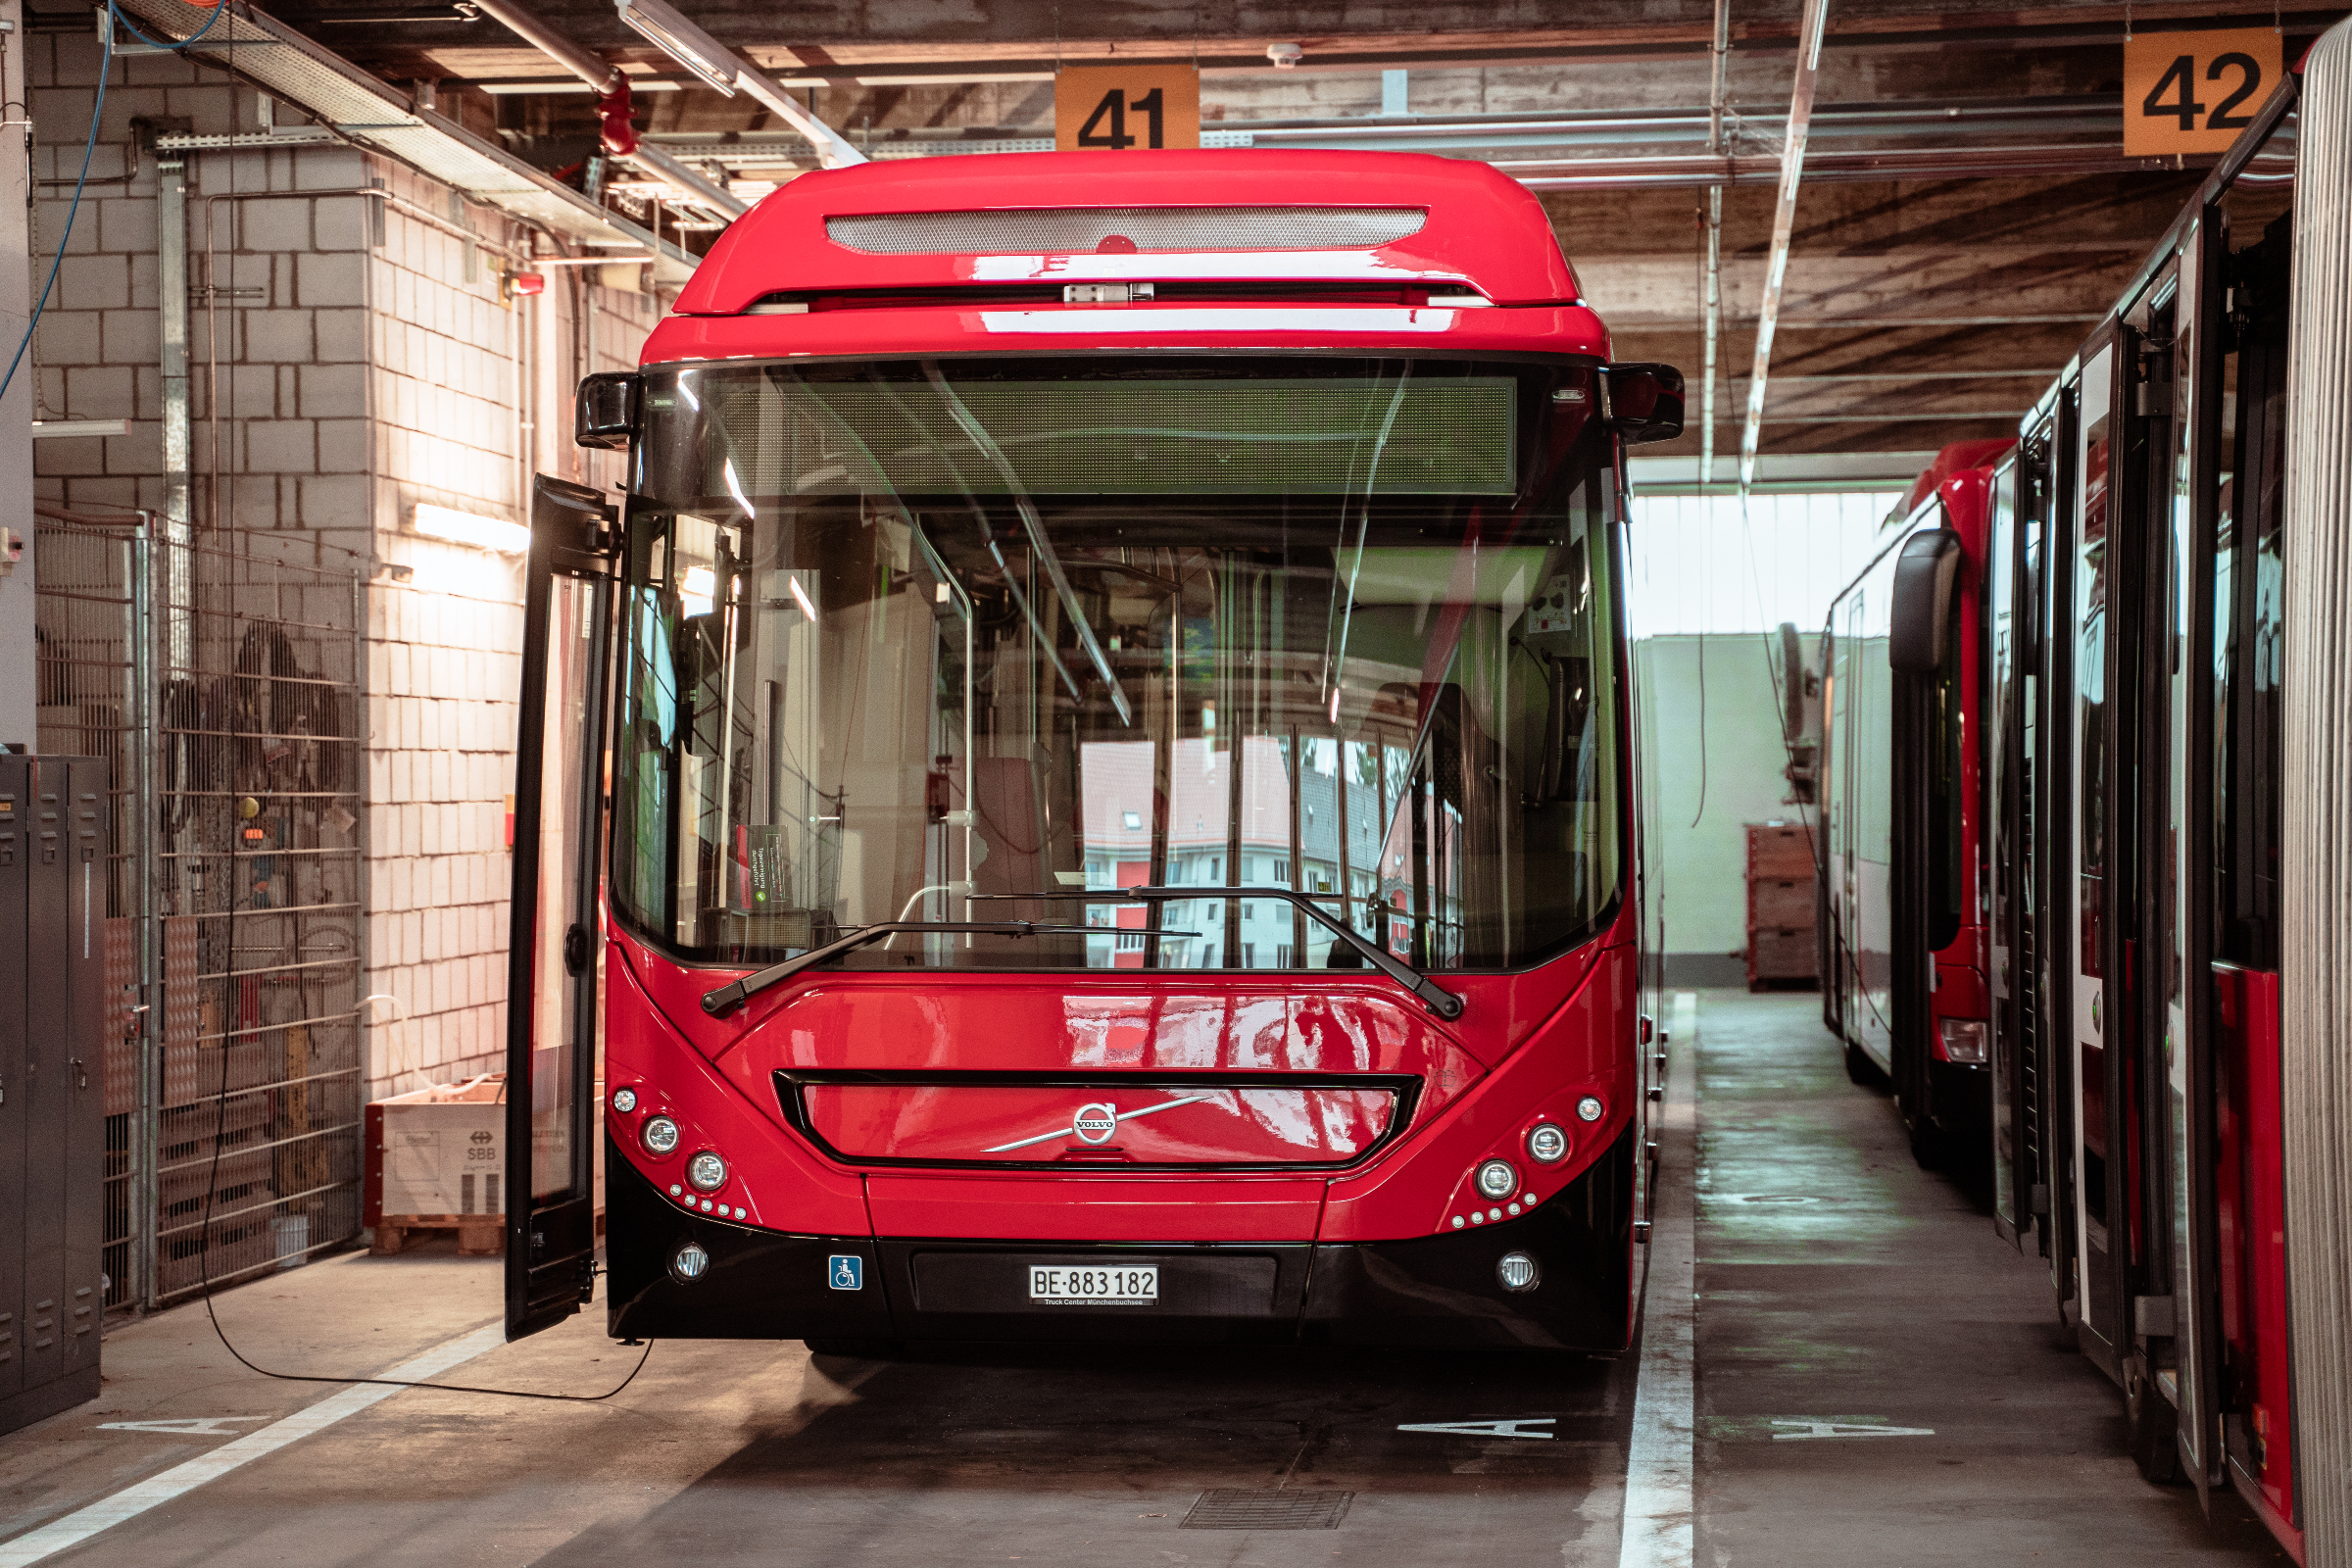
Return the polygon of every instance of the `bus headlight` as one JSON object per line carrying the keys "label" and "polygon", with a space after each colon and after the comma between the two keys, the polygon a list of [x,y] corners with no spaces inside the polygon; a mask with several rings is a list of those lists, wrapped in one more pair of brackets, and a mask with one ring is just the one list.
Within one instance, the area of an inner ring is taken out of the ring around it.
{"label": "bus headlight", "polygon": [[1531,1158],[1541,1164],[1549,1165],[1557,1162],[1565,1156],[1569,1149],[1569,1140],[1563,1129],[1549,1122],[1537,1125],[1529,1133],[1526,1140],[1527,1151]]}
{"label": "bus headlight", "polygon": [[1498,1260],[1496,1268],[1497,1281],[1504,1289],[1514,1292],[1526,1292],[1534,1289],[1541,1283],[1541,1269],[1536,1259],[1529,1253],[1515,1250],[1506,1253]]}
{"label": "bus headlight", "polygon": [[715,1152],[707,1151],[696,1153],[687,1166],[687,1181],[699,1191],[706,1193],[715,1192],[724,1185],[728,1174],[726,1163]]}
{"label": "bus headlight", "polygon": [[613,1109],[622,1113],[634,1112],[638,1102],[638,1097],[634,1088],[622,1087],[612,1093],[611,1101]]}
{"label": "bus headlight", "polygon": [[654,1154],[664,1156],[675,1152],[680,1142],[680,1131],[675,1121],[665,1116],[653,1116],[642,1125],[641,1138],[645,1148]]}
{"label": "bus headlight", "polygon": [[1945,1018],[1939,1022],[1941,1040],[1947,1059],[1958,1064],[1981,1065],[1987,1060],[1987,1034],[1985,1021]]}
{"label": "bus headlight", "polygon": [[1474,1184],[1478,1192],[1487,1199],[1497,1201],[1507,1199],[1517,1191],[1519,1180],[1516,1170],[1507,1160],[1496,1158],[1483,1162],[1476,1170]]}
{"label": "bus headlight", "polygon": [[689,1241],[679,1247],[672,1254],[670,1269],[673,1275],[682,1282],[690,1283],[697,1280],[707,1272],[710,1262],[710,1254],[697,1243]]}
{"label": "bus headlight", "polygon": [[1586,1096],[1579,1100],[1576,1109],[1579,1118],[1589,1123],[1597,1121],[1603,1113],[1604,1107],[1602,1102],[1597,1097]]}

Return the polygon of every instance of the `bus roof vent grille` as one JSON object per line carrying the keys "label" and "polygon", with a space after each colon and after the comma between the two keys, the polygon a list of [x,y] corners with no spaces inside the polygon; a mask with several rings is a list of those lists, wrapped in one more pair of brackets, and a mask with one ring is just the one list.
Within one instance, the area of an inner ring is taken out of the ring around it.
{"label": "bus roof vent grille", "polygon": [[1427,220],[1425,210],[1406,208],[1276,206],[1026,209],[833,216],[826,219],[828,238],[849,249],[879,255],[1022,254],[1364,249],[1388,244],[1420,231]]}

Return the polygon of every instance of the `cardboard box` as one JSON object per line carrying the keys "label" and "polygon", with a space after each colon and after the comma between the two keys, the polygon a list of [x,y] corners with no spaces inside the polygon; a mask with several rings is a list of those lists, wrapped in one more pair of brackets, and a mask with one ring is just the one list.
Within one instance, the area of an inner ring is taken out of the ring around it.
{"label": "cardboard box", "polygon": [[[378,1231],[377,1250],[399,1251],[404,1230],[459,1228],[465,1238],[461,1250],[496,1250],[503,1243],[503,1227],[495,1222],[506,1213],[505,1073],[490,1073],[456,1085],[438,1085],[369,1103],[364,1111],[364,1224]],[[601,1129],[602,1081],[596,1084],[599,1113],[592,1118],[596,1213],[603,1213],[604,1140]]]}
{"label": "cardboard box", "polygon": [[487,1074],[458,1085],[439,1085],[370,1103],[365,1111],[368,1180],[363,1218],[371,1227],[391,1218],[504,1214],[505,1074]]}

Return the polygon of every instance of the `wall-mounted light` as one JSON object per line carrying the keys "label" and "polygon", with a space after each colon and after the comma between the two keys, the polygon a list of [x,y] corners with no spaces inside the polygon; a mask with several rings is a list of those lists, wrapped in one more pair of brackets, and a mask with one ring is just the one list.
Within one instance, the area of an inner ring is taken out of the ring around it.
{"label": "wall-mounted light", "polygon": [[529,549],[530,533],[526,526],[513,521],[474,514],[425,503],[417,503],[413,513],[413,524],[417,534],[510,555],[523,554]]}
{"label": "wall-mounted light", "polygon": [[721,94],[734,96],[739,66],[734,54],[663,0],[616,0],[619,19]]}

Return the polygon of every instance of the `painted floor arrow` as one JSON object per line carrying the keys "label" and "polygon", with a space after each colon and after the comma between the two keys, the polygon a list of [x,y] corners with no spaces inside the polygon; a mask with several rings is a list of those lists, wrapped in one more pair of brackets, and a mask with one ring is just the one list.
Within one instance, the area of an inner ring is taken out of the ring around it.
{"label": "painted floor arrow", "polygon": [[102,1423],[97,1430],[111,1430],[207,1436],[224,1436],[235,1435],[234,1423],[259,1422],[269,1420],[267,1416],[217,1416],[210,1417],[174,1418],[144,1421]]}
{"label": "painted floor arrow", "polygon": [[1556,1433],[1523,1429],[1554,1425],[1558,1418],[1543,1417],[1505,1420],[1412,1424],[1399,1424],[1398,1431],[1473,1437],[1554,1440]]}
{"label": "painted floor arrow", "polygon": [[1774,1433],[1774,1441],[1805,1441],[1819,1439],[1834,1439],[1935,1435],[1934,1429],[1913,1428],[1808,1418],[1774,1418],[1771,1424],[1777,1427],[1801,1427],[1807,1430]]}

